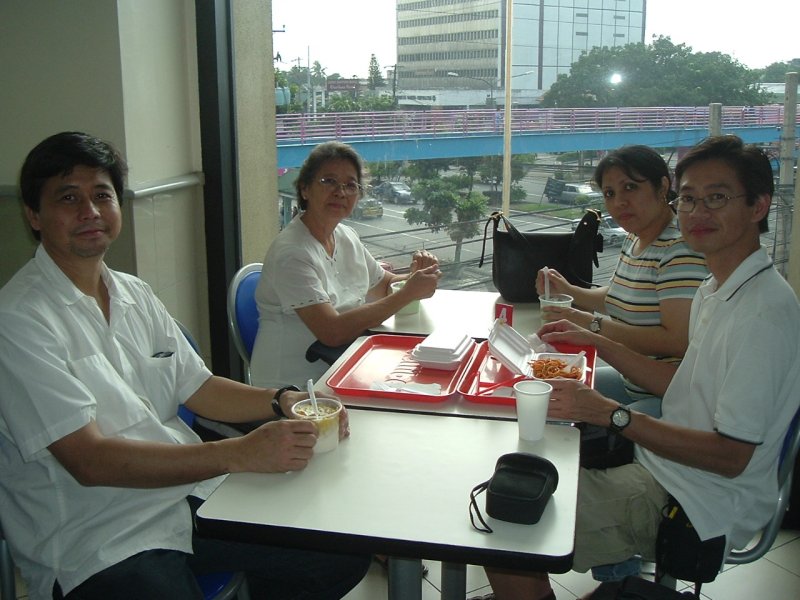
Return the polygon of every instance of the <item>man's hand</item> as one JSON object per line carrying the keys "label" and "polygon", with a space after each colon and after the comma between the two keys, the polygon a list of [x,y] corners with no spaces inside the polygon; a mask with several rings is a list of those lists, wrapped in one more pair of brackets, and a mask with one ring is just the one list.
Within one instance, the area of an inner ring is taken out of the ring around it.
{"label": "man's hand", "polygon": [[596,346],[598,342],[598,336],[579,326],[565,319],[544,324],[537,332],[538,337],[547,343],[562,342],[575,345]]}
{"label": "man's hand", "polygon": [[438,258],[434,255],[424,250],[414,252],[410,266],[410,272],[412,274],[418,270],[425,269],[434,265],[438,266],[439,262]]}
{"label": "man's hand", "polygon": [[265,473],[301,470],[306,467],[313,454],[313,448],[317,439],[317,430],[312,421],[288,419],[266,423],[243,437],[226,440],[235,444],[232,471],[243,472],[260,472]]}
{"label": "man's hand", "polygon": [[548,407],[548,417],[559,420],[584,422],[600,426],[608,426],[610,414],[616,408],[617,403],[604,397],[584,384],[573,379],[551,379],[546,382],[553,386]]}

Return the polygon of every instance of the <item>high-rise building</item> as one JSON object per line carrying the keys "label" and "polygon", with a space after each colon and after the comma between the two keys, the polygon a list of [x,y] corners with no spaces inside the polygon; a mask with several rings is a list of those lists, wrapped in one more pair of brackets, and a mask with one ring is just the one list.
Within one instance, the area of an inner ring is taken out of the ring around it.
{"label": "high-rise building", "polygon": [[498,97],[510,78],[512,89],[544,91],[584,53],[595,47],[611,47],[644,41],[646,0],[513,0],[512,65],[511,73],[505,73],[506,25],[506,0],[397,0],[397,85],[404,90],[464,89],[483,90],[488,103]]}

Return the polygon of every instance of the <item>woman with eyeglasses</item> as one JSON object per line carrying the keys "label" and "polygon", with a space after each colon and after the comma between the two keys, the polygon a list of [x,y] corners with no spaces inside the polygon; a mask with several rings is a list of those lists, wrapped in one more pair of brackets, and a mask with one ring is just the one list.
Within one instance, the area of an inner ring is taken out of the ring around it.
{"label": "woman with eyeglasses", "polygon": [[[670,362],[679,362],[687,348],[690,304],[697,288],[708,273],[704,257],[688,248],[680,232],[670,201],[674,196],[668,165],[659,154],[647,146],[631,145],[609,152],[597,165],[593,179],[602,191],[607,211],[628,234],[622,245],[618,263],[609,285],[588,289],[570,285],[558,272],[549,271],[551,292],[573,295],[575,308],[543,308],[546,321],[565,319],[618,342],[638,352]],[[623,378],[611,367],[600,367],[595,374],[595,389],[636,410],[660,417],[660,400]],[[544,288],[544,274],[539,272],[536,285],[541,293]]]}
{"label": "woman with eyeglasses", "polygon": [[[253,385],[279,388],[292,385],[302,387],[309,378],[319,378],[330,366],[321,359],[310,363],[306,358],[307,349],[317,340],[329,348],[349,344],[369,328],[377,326],[412,301],[433,296],[441,274],[436,256],[423,250],[413,253],[409,274],[397,275],[384,269],[365,247],[354,230],[341,222],[349,217],[364,192],[362,160],[353,148],[340,142],[325,142],[314,148],[302,166],[295,184],[299,212],[277,237],[267,252],[256,294],[259,313],[259,327],[251,359],[251,380]],[[390,293],[391,282],[406,280],[405,285],[395,293]]]}

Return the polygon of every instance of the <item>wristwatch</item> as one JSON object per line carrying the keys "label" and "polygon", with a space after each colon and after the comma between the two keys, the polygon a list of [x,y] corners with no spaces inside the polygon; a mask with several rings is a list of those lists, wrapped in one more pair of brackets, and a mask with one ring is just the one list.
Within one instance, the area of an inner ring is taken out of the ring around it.
{"label": "wristwatch", "polygon": [[601,327],[602,325],[603,315],[599,313],[595,312],[592,320],[589,325],[589,330],[594,333],[600,333]]}
{"label": "wristwatch", "polygon": [[631,412],[629,408],[623,405],[619,405],[611,414],[610,421],[610,428],[617,432],[621,432],[631,423]]}
{"label": "wristwatch", "polygon": [[293,385],[289,385],[281,388],[277,390],[271,402],[271,407],[275,415],[280,418],[287,418],[287,416],[280,405],[280,398],[283,393],[287,391],[300,391],[298,387]]}

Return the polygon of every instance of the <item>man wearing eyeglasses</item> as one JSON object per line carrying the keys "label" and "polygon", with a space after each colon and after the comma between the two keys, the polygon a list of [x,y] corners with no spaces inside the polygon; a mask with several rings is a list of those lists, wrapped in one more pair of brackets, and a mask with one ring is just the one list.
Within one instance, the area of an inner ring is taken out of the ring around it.
{"label": "man wearing eyeglasses", "polygon": [[[794,292],[776,270],[759,237],[765,230],[774,187],[769,158],[758,148],[744,145],[737,136],[711,137],[689,151],[675,168],[679,196],[674,203],[687,245],[705,255],[711,275],[699,288],[691,308],[688,351],[679,366],[653,361],[601,336],[563,321],[545,325],[538,334],[545,340],[595,345],[601,357],[637,383],[663,397],[662,419],[634,412],[577,382],[555,379],[548,414],[552,418],[586,422],[615,430],[636,443],[636,460],[632,464],[608,470],[581,470],[577,514],[574,568],[583,572],[596,565],[617,563],[637,553],[650,562],[656,559],[656,535],[665,506],[681,506],[700,539],[718,548],[711,565],[712,575],[730,548],[743,548],[771,517],[776,502],[778,458],[786,431],[800,404],[800,359],[796,350],[800,332],[800,305]],[[546,575],[486,571],[498,600],[538,600],[555,598]]]}

